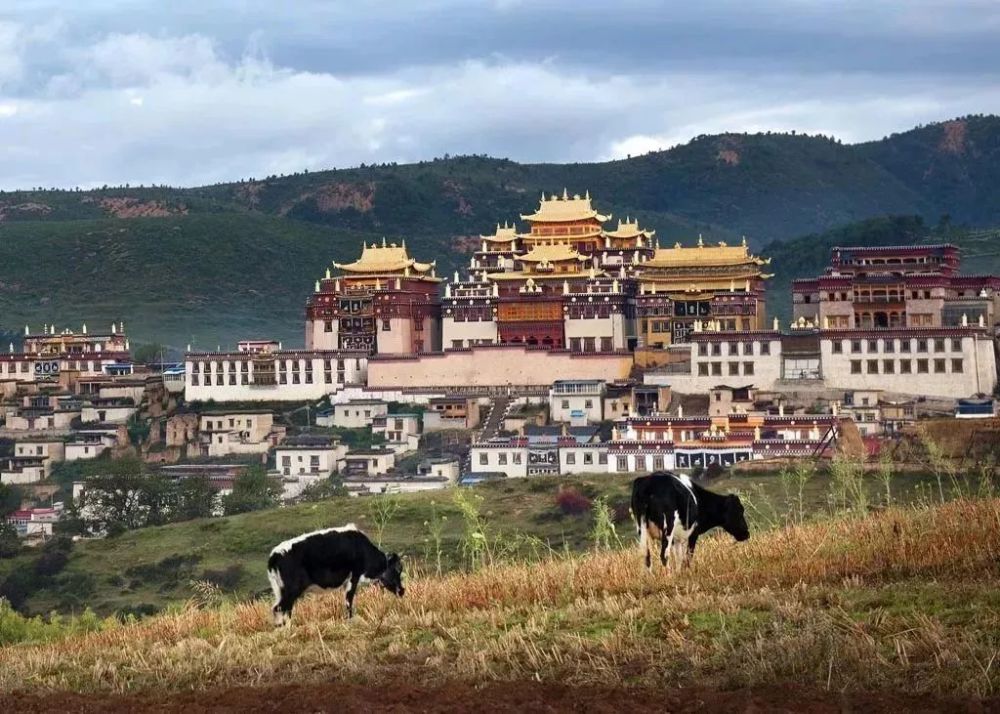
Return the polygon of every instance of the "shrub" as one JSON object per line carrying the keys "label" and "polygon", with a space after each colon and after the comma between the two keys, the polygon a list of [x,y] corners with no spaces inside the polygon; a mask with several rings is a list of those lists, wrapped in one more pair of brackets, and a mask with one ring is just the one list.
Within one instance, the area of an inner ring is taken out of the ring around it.
{"label": "shrub", "polygon": [[239,584],[244,574],[244,568],[238,564],[234,564],[222,569],[212,570],[205,570],[202,574],[201,579],[211,583],[221,589],[231,591],[235,589]]}
{"label": "shrub", "polygon": [[528,491],[532,493],[539,493],[547,491],[552,487],[548,480],[542,479],[538,480],[530,480],[528,484]]}
{"label": "shrub", "polygon": [[574,516],[581,515],[590,511],[592,506],[591,501],[574,487],[565,487],[561,487],[556,497],[556,504],[561,513]]}
{"label": "shrub", "polygon": [[140,618],[156,614],[159,610],[158,606],[148,603],[141,603],[124,607],[117,612],[117,617],[121,620],[126,620],[130,618]]}
{"label": "shrub", "polygon": [[632,520],[630,500],[628,496],[619,496],[612,499],[609,503],[612,513],[613,520],[616,524]]}
{"label": "shrub", "polygon": [[0,599],[5,599],[14,610],[22,610],[29,596],[39,589],[38,579],[31,570],[21,568],[13,571],[0,584]]}
{"label": "shrub", "polygon": [[69,558],[65,551],[57,549],[44,551],[37,559],[34,564],[34,571],[36,575],[44,577],[49,576],[54,576],[63,570],[67,563]]}

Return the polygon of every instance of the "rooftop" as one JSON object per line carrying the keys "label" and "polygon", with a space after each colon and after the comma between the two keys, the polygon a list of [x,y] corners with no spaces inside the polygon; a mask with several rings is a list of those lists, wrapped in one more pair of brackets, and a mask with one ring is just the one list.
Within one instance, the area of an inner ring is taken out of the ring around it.
{"label": "rooftop", "polygon": [[347,273],[356,273],[376,275],[391,275],[408,274],[412,271],[417,277],[438,280],[432,273],[436,262],[426,263],[421,263],[410,257],[406,248],[405,241],[400,245],[393,243],[387,245],[384,238],[382,245],[363,243],[362,253],[359,259],[350,263],[333,263],[335,267]]}
{"label": "rooftop", "polygon": [[652,258],[644,263],[642,267],[670,267],[695,266],[703,267],[714,266],[734,266],[752,264],[759,266],[768,264],[769,260],[762,259],[751,254],[745,242],[737,246],[729,246],[722,240],[716,246],[706,245],[700,236],[696,246],[683,246],[678,242],[671,248],[657,248]]}
{"label": "rooftop", "polygon": [[633,238],[641,236],[645,238],[650,238],[654,236],[656,231],[643,229],[639,228],[638,220],[630,221],[627,217],[624,222],[619,218],[617,229],[610,231],[604,231],[604,235],[613,238]]}
{"label": "rooftop", "polygon": [[508,225],[506,221],[502,227],[498,222],[494,235],[480,235],[480,238],[487,241],[508,243],[519,238],[515,225]]}
{"label": "rooftop", "polygon": [[564,243],[557,243],[551,245],[535,244],[529,252],[521,255],[515,255],[515,258],[523,262],[530,263],[547,263],[557,261],[563,261],[574,260],[582,262],[590,260],[587,256],[582,255],[574,248],[568,244]]}
{"label": "rooftop", "polygon": [[530,222],[551,222],[555,223],[595,219],[601,223],[611,219],[611,215],[601,215],[592,207],[589,191],[582,197],[577,194],[570,197],[565,188],[561,197],[554,195],[547,199],[543,192],[539,207],[535,213],[526,215],[522,213],[521,218]]}

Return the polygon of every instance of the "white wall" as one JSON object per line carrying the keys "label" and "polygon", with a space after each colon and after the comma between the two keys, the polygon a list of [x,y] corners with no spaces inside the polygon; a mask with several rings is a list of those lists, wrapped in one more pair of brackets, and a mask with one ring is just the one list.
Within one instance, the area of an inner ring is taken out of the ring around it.
{"label": "white wall", "polygon": [[[338,461],[348,452],[346,447],[338,445],[338,447],[309,449],[275,447],[275,459],[276,469],[284,476],[296,476],[304,474],[316,474],[327,476],[331,474],[336,470]],[[311,466],[314,456],[317,460],[317,467]]]}
{"label": "white wall", "polygon": [[[957,398],[992,392],[997,382],[996,364],[992,339],[967,333],[935,338],[933,333],[911,329],[903,333],[860,340],[861,352],[852,352],[851,337],[836,338],[824,336],[820,343],[824,381],[827,388],[852,390],[877,389],[896,393],[947,398]],[[927,372],[920,372],[918,360],[927,360]],[[918,351],[918,340],[926,340],[927,351]],[[942,339],[944,350],[936,351],[935,339]],[[909,352],[902,351],[901,341],[910,342]],[[833,351],[835,341],[841,344],[839,354]],[[943,360],[944,371],[938,371],[937,360]],[[961,360],[962,371],[957,371],[955,360]],[[877,371],[870,370],[872,360],[877,362]],[[959,350],[954,349],[953,338],[959,341]],[[905,372],[904,361],[909,363],[910,372]],[[887,341],[892,343],[892,352],[887,351]],[[891,372],[887,373],[886,364],[891,363]],[[871,341],[875,342],[875,350],[871,351]]]}
{"label": "white wall", "polygon": [[562,394],[552,391],[549,400],[551,422],[572,422],[577,425],[571,415],[573,411],[583,411],[585,424],[598,424],[603,418],[603,399],[601,394],[597,392],[590,394]]}
{"label": "white wall", "polygon": [[350,402],[343,404],[333,404],[333,425],[342,428],[361,428],[370,427],[375,417],[385,416],[388,411],[388,405],[383,402]]}
{"label": "white wall", "polygon": [[564,326],[567,346],[571,338],[582,338],[593,337],[596,341],[596,348],[600,349],[600,337],[611,337],[613,349],[625,349],[625,319],[623,314],[615,313],[606,318],[564,319]]}
{"label": "white wall", "polygon": [[110,447],[102,443],[76,444],[71,443],[66,445],[65,452],[65,460],[69,461],[91,459],[97,458]]}
{"label": "white wall", "polygon": [[[287,383],[270,385],[256,385],[249,383],[253,374],[253,356],[245,353],[227,353],[196,355],[188,355],[185,366],[185,396],[188,401],[299,401],[316,400],[352,385],[364,385],[367,373],[367,357],[355,351],[347,352],[300,352],[274,353],[276,379],[278,362],[285,362]],[[342,359],[344,364],[344,384],[338,382],[337,359]],[[202,363],[210,376],[210,384],[206,385],[206,372],[195,373],[195,362]],[[333,368],[327,381],[326,361],[333,360]],[[305,368],[307,363],[311,365],[312,383],[306,381],[307,372]],[[299,374],[299,384],[293,382],[294,371]],[[247,373],[242,372],[242,363],[247,363]],[[230,384],[230,375],[234,375],[236,384]],[[298,370],[286,369],[297,364]],[[221,374],[223,384],[217,384]]]}
{"label": "white wall", "polygon": [[[686,394],[709,392],[712,387],[722,384],[733,386],[752,384],[759,390],[771,390],[782,377],[782,356],[780,339],[775,335],[745,335],[741,338],[735,333],[732,340],[726,339],[718,343],[719,354],[713,354],[713,344],[695,341],[691,343],[691,373],[648,372],[644,377],[644,384],[670,386],[674,391]],[[732,342],[738,343],[734,352]],[[735,366],[735,375],[731,370],[731,365]],[[769,354],[764,354],[766,343]]]}
{"label": "white wall", "polygon": [[470,473],[503,473],[512,478],[527,477],[528,455],[528,450],[526,446],[495,447],[477,446],[473,445],[471,449],[471,456]]}
{"label": "white wall", "polygon": [[[85,423],[94,422],[102,422],[112,424],[123,424],[127,423],[130,417],[138,411],[137,407],[131,406],[112,406],[104,407],[84,406],[81,415],[81,421]],[[100,418],[102,411],[104,414],[104,419]]]}
{"label": "white wall", "polygon": [[455,321],[452,316],[445,316],[442,321],[442,346],[444,350],[452,349],[456,340],[462,340],[462,347],[467,347],[475,344],[492,343],[498,343],[498,329],[496,321]]}
{"label": "white wall", "polygon": [[596,473],[608,471],[608,463],[601,463],[602,454],[606,457],[607,450],[605,446],[594,445],[572,446],[560,448],[560,474]]}

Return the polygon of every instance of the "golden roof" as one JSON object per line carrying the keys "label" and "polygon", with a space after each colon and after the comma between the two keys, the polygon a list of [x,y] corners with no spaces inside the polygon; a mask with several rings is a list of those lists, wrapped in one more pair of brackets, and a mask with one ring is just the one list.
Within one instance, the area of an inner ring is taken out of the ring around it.
{"label": "golden roof", "polygon": [[681,246],[678,242],[673,248],[658,248],[650,259],[642,264],[641,268],[667,268],[695,266],[700,267],[711,267],[734,266],[751,264],[759,266],[768,264],[770,260],[766,260],[750,254],[745,242],[738,246],[728,246],[724,241],[712,246],[704,244],[700,236],[698,244],[692,247]]}
{"label": "golden roof", "polygon": [[640,228],[637,220],[630,222],[627,217],[625,221],[619,219],[617,229],[610,231],[603,231],[603,235],[609,237],[626,239],[639,237],[650,238],[655,235],[655,230],[651,231]]}
{"label": "golden roof", "polygon": [[488,274],[491,281],[504,281],[525,280],[530,279],[534,281],[545,280],[557,280],[561,281],[570,280],[578,280],[582,278],[594,278],[607,276],[607,274],[604,270],[591,268],[587,271],[583,270],[569,273],[565,272],[538,273],[521,271],[516,271],[493,273]]}
{"label": "golden roof", "polygon": [[524,254],[513,256],[518,260],[528,263],[547,263],[571,260],[584,261],[590,260],[589,258],[580,254],[571,246],[565,243],[558,243],[554,244],[537,244],[533,245],[530,251]]}
{"label": "golden roof", "polygon": [[539,209],[535,213],[527,215],[522,214],[521,219],[532,222],[566,222],[593,219],[603,222],[610,220],[611,215],[601,215],[592,207],[589,191],[582,197],[578,195],[569,196],[565,188],[562,197],[554,195],[548,198],[542,193]]}
{"label": "golden roof", "polygon": [[359,259],[351,263],[342,264],[334,262],[333,266],[347,273],[382,274],[390,274],[397,275],[410,271],[417,273],[419,277],[434,277],[423,275],[433,269],[437,262],[425,263],[420,263],[409,256],[404,242],[398,246],[394,243],[386,245],[384,238],[381,247],[373,243],[369,245],[363,243],[363,250]]}
{"label": "golden roof", "polygon": [[505,222],[503,226],[497,223],[495,234],[491,235],[480,235],[480,239],[487,241],[508,243],[519,238],[516,227],[517,226],[509,225]]}

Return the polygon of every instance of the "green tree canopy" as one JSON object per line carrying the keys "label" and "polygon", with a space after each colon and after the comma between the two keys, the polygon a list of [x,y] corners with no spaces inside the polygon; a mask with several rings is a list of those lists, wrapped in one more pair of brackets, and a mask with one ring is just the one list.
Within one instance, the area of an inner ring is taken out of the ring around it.
{"label": "green tree canopy", "polygon": [[265,509],[278,505],[282,490],[280,483],[268,476],[265,469],[260,466],[252,466],[240,473],[234,481],[232,493],[223,497],[223,508],[226,515],[231,515]]}

